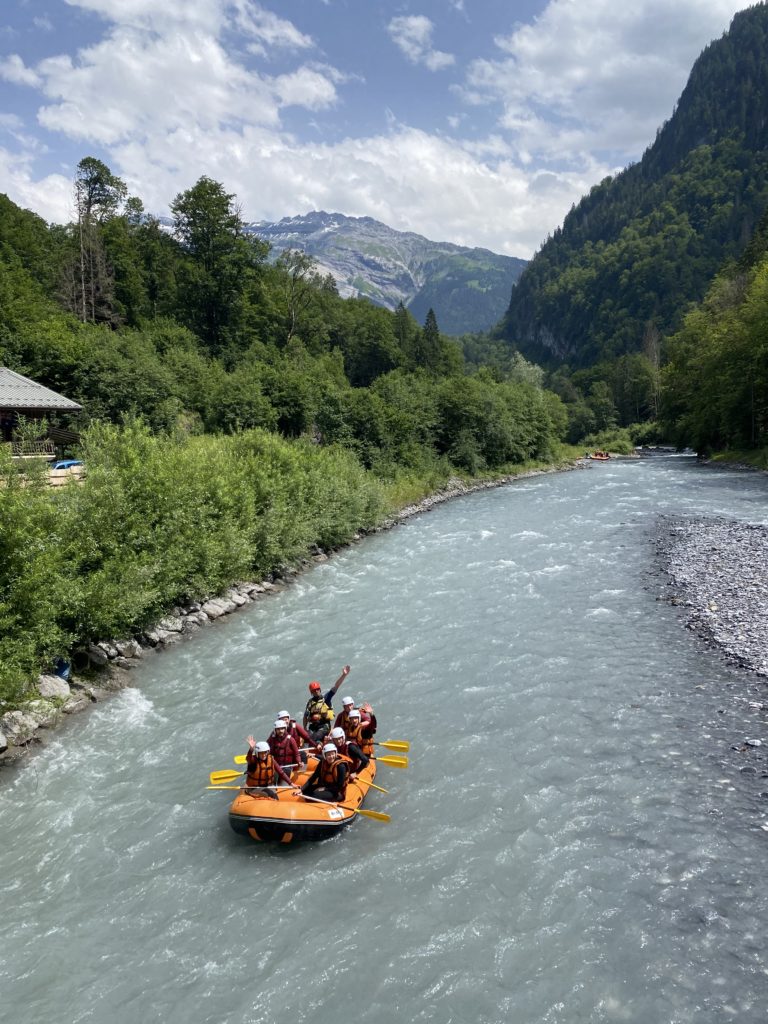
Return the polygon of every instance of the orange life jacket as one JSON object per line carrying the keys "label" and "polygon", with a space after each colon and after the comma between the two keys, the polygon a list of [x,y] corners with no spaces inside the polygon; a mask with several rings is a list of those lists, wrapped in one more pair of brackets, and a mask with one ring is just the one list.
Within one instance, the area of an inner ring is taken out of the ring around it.
{"label": "orange life jacket", "polygon": [[328,787],[339,788],[339,782],[338,769],[343,764],[351,765],[353,761],[348,757],[340,754],[331,764],[323,758],[320,765],[319,777],[319,781],[322,786]]}
{"label": "orange life jacket", "polygon": [[264,787],[273,785],[275,776],[275,764],[272,755],[269,753],[263,761],[258,759],[249,765],[246,781],[247,786],[252,787]]}
{"label": "orange life jacket", "polygon": [[363,737],[363,731],[367,723],[358,720],[357,726],[352,725],[352,719],[343,725],[347,743],[351,742],[357,744],[365,755],[369,757],[373,756],[373,742],[372,737]]}

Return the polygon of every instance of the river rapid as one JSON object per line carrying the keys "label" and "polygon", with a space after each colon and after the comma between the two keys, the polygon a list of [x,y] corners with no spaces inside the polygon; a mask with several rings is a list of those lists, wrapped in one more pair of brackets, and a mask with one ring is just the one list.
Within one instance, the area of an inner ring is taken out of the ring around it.
{"label": "river rapid", "polygon": [[[720,659],[681,626],[679,611],[657,597],[670,589],[655,565],[654,527],[659,513],[718,515],[765,522],[768,479],[762,474],[707,471],[684,457],[662,457],[531,479],[455,500],[388,533],[373,536],[300,577],[290,588],[205,629],[191,640],[145,660],[129,689],[54,732],[46,752],[4,776],[0,794],[0,1012],[15,1024],[160,1024],[382,1024],[386,1022],[711,1024],[764,1022],[768,1011],[768,886],[768,779],[742,773],[733,746],[767,733],[763,715],[749,704],[766,696],[765,684]],[[246,842],[228,829],[226,795],[205,790],[209,770],[230,768],[250,732],[265,738],[280,707],[300,713],[313,677],[330,686],[346,661],[353,667],[344,692],[374,704],[381,738],[411,740],[410,769],[380,768],[377,780],[390,794],[371,793],[366,806],[392,814],[391,824],[363,818],[328,843],[275,847]]]}

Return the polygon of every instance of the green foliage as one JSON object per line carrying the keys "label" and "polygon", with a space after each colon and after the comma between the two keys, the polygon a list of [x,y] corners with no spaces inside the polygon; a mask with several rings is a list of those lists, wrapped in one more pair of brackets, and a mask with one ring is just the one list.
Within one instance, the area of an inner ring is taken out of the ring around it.
{"label": "green foliage", "polygon": [[174,602],[213,594],[238,578],[258,578],[304,553],[311,544],[337,545],[350,539],[358,529],[374,526],[386,510],[382,489],[349,452],[300,442],[293,444],[265,431],[245,431],[234,436],[177,438],[153,435],[142,422],[133,419],[122,428],[101,422],[89,428],[82,444],[88,471],[85,481],[53,492],[41,479],[23,479],[7,455],[0,454],[0,522],[0,699],[18,697],[20,683],[46,661],[91,638],[120,635],[153,621]]}
{"label": "green foliage", "polygon": [[723,449],[762,448],[768,443],[768,339],[765,328],[768,318],[768,253],[747,272],[731,267],[714,281],[703,303],[688,314],[679,332],[668,343],[668,365],[664,368],[661,419],[665,428],[676,443],[690,445],[703,454]]}
{"label": "green foliage", "polygon": [[[274,267],[265,265],[266,245],[244,236],[235,198],[207,177],[174,199],[175,238],[161,228],[101,162],[87,157],[77,170],[78,224],[54,229],[0,196],[0,361],[82,404],[84,413],[63,422],[81,432],[86,481],[51,491],[38,470],[27,469],[26,479],[4,454],[0,466],[0,697],[18,700],[20,689],[46,662],[89,640],[129,632],[154,621],[175,602],[217,592],[238,578],[260,576],[303,554],[312,543],[334,546],[378,522],[391,506],[442,486],[455,472],[491,474],[555,457],[568,425],[566,407],[559,396],[542,388],[542,371],[516,354],[488,370],[479,358],[466,367],[461,346],[442,336],[431,309],[422,328],[403,307],[392,313],[363,299],[344,301],[304,254],[284,254]],[[588,400],[610,420],[611,408],[605,387],[591,380]]]}
{"label": "green foliage", "polygon": [[[735,15],[729,33],[706,49],[697,61],[674,114],[640,161],[612,179],[605,179],[568,214],[561,229],[545,242],[512,291],[510,306],[498,334],[529,357],[552,364],[562,359],[580,368],[642,351],[650,327],[665,335],[678,328],[689,304],[702,298],[710,280],[725,261],[738,255],[768,204],[768,156],[763,125],[768,93],[768,7],[761,3]],[[627,394],[626,405],[640,405],[644,399]]]}
{"label": "green foliage", "polygon": [[188,259],[180,263],[177,274],[186,322],[213,351],[220,350],[229,342],[244,320],[250,292],[258,288],[258,269],[266,258],[268,247],[251,235],[245,235],[233,195],[226,193],[222,185],[203,175],[193,187],[177,196],[171,204],[176,234]]}

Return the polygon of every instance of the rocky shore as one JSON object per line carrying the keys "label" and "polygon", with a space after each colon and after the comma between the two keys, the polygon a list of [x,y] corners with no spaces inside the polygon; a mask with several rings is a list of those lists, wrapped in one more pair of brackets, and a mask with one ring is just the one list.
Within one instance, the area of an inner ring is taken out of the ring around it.
{"label": "rocky shore", "polygon": [[659,522],[658,550],[669,581],[669,602],[682,608],[686,626],[707,644],[718,650],[730,661],[763,677],[768,677],[768,527],[723,519],[664,517]]}
{"label": "rocky shore", "polygon": [[[67,680],[56,675],[40,675],[34,696],[22,708],[7,710],[0,716],[0,767],[9,765],[41,748],[47,732],[63,721],[65,717],[82,711],[131,684],[131,670],[151,651],[167,647],[190,637],[201,628],[254,602],[283,589],[299,574],[319,562],[326,561],[331,553],[316,546],[295,565],[285,565],[262,581],[237,583],[220,595],[174,608],[151,629],[128,638],[103,640],[92,643],[72,654],[72,672]],[[491,480],[467,484],[457,478],[450,479],[445,487],[406,507],[370,532],[382,532],[455,497],[476,491],[499,487],[524,478],[584,466],[580,460],[572,464],[528,471]],[[362,539],[366,531],[362,531],[353,538],[353,543]]]}

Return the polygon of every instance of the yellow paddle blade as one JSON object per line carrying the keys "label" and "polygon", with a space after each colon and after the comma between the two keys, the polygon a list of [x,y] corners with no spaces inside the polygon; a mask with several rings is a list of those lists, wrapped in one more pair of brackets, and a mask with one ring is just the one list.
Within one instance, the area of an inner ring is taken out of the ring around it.
{"label": "yellow paddle blade", "polygon": [[357,809],[356,813],[379,821],[387,822],[391,822],[391,816],[382,812],[380,812],[364,809]]}
{"label": "yellow paddle blade", "polygon": [[210,785],[205,788],[208,790],[235,790],[240,791],[246,787],[242,787],[227,785]]}
{"label": "yellow paddle blade", "polygon": [[236,755],[233,759],[235,764],[246,764],[247,762],[246,755]]}
{"label": "yellow paddle blade", "polygon": [[391,740],[389,741],[378,741],[377,745],[381,746],[387,749],[402,752],[408,752],[410,749],[410,741],[401,741]]}
{"label": "yellow paddle blade", "polygon": [[374,759],[379,763],[390,766],[404,769],[408,767],[409,762],[407,757],[387,756],[377,757]]}
{"label": "yellow paddle blade", "polygon": [[388,795],[389,791],[382,787],[374,783],[370,782],[369,781],[368,786]]}
{"label": "yellow paddle blade", "polygon": [[229,770],[211,772],[209,778],[211,784],[215,784],[232,781],[235,779],[242,778],[243,773],[239,771]]}

